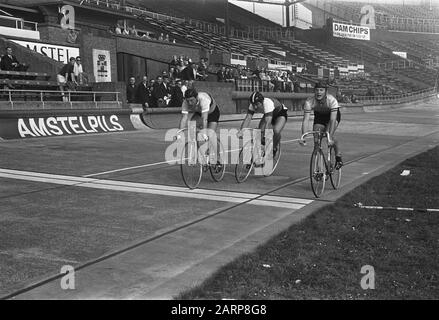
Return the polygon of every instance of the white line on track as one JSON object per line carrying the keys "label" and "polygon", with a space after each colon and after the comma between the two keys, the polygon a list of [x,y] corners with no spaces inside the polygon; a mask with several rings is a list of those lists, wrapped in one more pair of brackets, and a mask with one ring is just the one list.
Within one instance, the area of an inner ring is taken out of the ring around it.
{"label": "white line on track", "polygon": [[[164,164],[168,164],[175,163],[175,161],[161,161],[163,162],[159,162],[141,165],[129,167],[122,168],[113,170],[96,173],[86,175],[82,176],[86,178],[89,177],[93,177],[108,174],[125,171],[136,169],[143,168],[151,167]],[[291,142],[298,141],[301,139],[294,139],[290,140],[282,141],[282,145],[283,144]],[[226,151],[226,153],[235,152],[235,151],[239,151],[241,149],[232,149],[234,150],[230,150]]]}
{"label": "white line on track", "polygon": [[188,198],[235,203],[240,203],[249,202],[247,204],[291,209],[295,210],[300,208],[313,201],[304,199],[272,196],[264,196],[254,193],[247,193],[211,190],[207,189],[197,189],[191,190],[184,187],[180,187],[130,182],[111,180],[105,180],[82,177],[51,174],[35,172],[13,170],[0,168],[0,177],[4,178],[38,182],[55,184],[76,187],[82,187],[107,190],[139,193]]}

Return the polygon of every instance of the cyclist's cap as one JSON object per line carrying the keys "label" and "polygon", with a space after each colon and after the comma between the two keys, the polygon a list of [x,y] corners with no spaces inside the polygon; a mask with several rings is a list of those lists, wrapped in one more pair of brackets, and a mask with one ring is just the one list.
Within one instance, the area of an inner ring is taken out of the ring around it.
{"label": "cyclist's cap", "polygon": [[327,83],[323,82],[324,81],[320,81],[316,83],[314,87],[315,89],[318,88],[322,88],[327,89],[328,87]]}
{"label": "cyclist's cap", "polygon": [[264,97],[263,96],[260,92],[256,91],[252,93],[249,100],[250,100],[250,103],[253,104],[260,102],[262,103],[264,101]]}
{"label": "cyclist's cap", "polygon": [[196,97],[198,96],[198,92],[194,89],[187,89],[185,92],[185,99],[191,98],[192,97]]}

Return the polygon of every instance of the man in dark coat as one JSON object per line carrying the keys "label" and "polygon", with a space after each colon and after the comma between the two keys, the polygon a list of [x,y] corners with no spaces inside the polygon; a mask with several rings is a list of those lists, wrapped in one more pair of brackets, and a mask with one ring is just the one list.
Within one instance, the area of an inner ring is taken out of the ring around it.
{"label": "man in dark coat", "polygon": [[6,50],[6,54],[4,54],[1,58],[0,64],[0,68],[1,70],[10,71],[25,71],[27,70],[29,66],[25,64],[21,64],[17,59],[12,53],[12,48],[7,46]]}
{"label": "man in dark coat", "polygon": [[136,78],[132,77],[129,79],[129,83],[127,86],[126,90],[127,102],[130,103],[136,103],[137,101],[137,88],[135,83],[135,79]]}
{"label": "man in dark coat", "polygon": [[142,104],[142,107],[145,108],[149,107],[151,103],[151,93],[148,84],[148,78],[145,74],[145,76],[143,76],[142,82],[138,85],[137,90],[137,102]]}
{"label": "man in dark coat", "polygon": [[186,68],[181,71],[180,76],[182,80],[187,80],[191,81],[192,80],[196,80],[197,76],[197,67],[195,63],[191,62]]}

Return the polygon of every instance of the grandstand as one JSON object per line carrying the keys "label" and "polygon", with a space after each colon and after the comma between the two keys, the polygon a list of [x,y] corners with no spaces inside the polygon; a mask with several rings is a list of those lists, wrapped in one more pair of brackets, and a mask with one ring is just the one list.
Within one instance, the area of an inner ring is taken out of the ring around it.
{"label": "grandstand", "polygon": [[[302,3],[313,13],[313,29],[284,26],[224,1],[210,1],[186,0],[177,2],[169,0],[79,0],[61,1],[39,0],[8,0],[0,4],[0,53],[8,46],[12,48],[19,61],[28,62],[31,67],[26,72],[0,70],[0,102],[2,111],[22,106],[31,109],[45,108],[53,110],[99,108],[129,109],[124,89],[128,80],[132,75],[139,81],[145,73],[152,79],[169,69],[171,56],[185,56],[197,63],[204,57],[210,62],[207,80],[216,83],[216,73],[223,65],[240,75],[231,79],[235,84],[224,83],[208,84],[201,81],[194,82],[196,87],[206,87],[228,97],[223,101],[232,102],[233,91],[260,88],[264,90],[306,92],[315,81],[324,78],[336,85],[342,94],[359,96],[408,94],[432,89],[436,86],[439,61],[439,38],[437,34],[425,34],[426,29],[434,33],[439,23],[439,6],[374,4],[376,28],[370,29],[370,41],[334,37],[331,33],[331,21],[356,24],[361,23],[361,9],[367,2],[327,1],[308,0]],[[74,92],[69,92],[68,101],[64,101],[57,81],[57,74],[69,56],[81,56],[89,81],[78,86]],[[63,29],[60,24],[62,18],[61,5],[72,5],[76,12],[75,27],[69,30]],[[237,105],[227,105],[226,112],[233,113],[238,110]],[[261,70],[269,80],[253,75],[256,69]],[[169,41],[159,39],[161,35],[169,37]],[[135,34],[128,33],[134,26],[137,30]],[[123,28],[127,33],[118,32],[116,28]],[[23,103],[32,101],[36,104]]]}

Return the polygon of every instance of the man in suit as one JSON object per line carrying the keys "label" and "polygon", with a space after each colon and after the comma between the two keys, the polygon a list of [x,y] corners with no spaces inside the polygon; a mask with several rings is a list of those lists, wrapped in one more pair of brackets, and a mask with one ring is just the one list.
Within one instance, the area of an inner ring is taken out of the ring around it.
{"label": "man in suit", "polygon": [[150,106],[151,102],[151,93],[148,84],[148,78],[145,74],[142,79],[142,82],[138,85],[137,90],[137,99],[138,103],[141,103],[144,109]]}
{"label": "man in suit", "polygon": [[[169,78],[167,76],[161,77],[163,76],[158,76],[156,80],[156,83],[153,90],[151,95],[155,105],[157,105],[157,107],[166,107],[167,105],[166,101],[169,97],[167,96],[170,95],[169,86],[168,82]],[[165,79],[164,81],[162,80]]]}
{"label": "man in suit", "polygon": [[136,78],[132,77],[129,79],[129,83],[127,86],[126,90],[127,102],[130,103],[136,103],[137,101],[137,88],[135,83],[135,79]]}
{"label": "man in suit", "polygon": [[195,63],[191,62],[185,69],[182,70],[180,75],[182,80],[187,80],[191,81],[192,80],[196,80],[197,76],[197,67]]}
{"label": "man in suit", "polygon": [[10,71],[25,71],[27,70],[29,66],[25,64],[20,64],[16,57],[12,54],[12,48],[7,46],[6,50],[6,54],[4,54],[1,58],[0,64],[0,68],[1,70]]}

